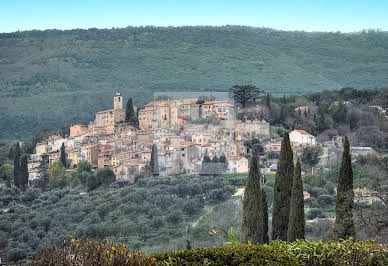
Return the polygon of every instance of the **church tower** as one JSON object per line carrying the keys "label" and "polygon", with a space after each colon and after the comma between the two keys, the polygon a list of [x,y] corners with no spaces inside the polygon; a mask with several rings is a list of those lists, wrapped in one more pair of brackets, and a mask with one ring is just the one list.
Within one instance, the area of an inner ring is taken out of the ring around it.
{"label": "church tower", "polygon": [[114,110],[123,109],[123,100],[121,94],[118,92],[117,91],[114,97]]}

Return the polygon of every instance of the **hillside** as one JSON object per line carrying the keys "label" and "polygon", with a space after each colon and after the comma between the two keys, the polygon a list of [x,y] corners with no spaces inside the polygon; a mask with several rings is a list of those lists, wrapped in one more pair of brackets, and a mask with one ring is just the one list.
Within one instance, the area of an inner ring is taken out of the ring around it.
{"label": "hillside", "polygon": [[388,32],[368,32],[348,34],[334,33],[314,33],[277,31],[269,29],[234,26],[222,27],[130,27],[122,29],[96,30],[98,29],[61,31],[55,30],[23,32],[0,34],[0,129],[0,139],[26,138],[42,128],[54,129],[76,122],[85,122],[91,120],[94,112],[110,107],[112,93],[120,89],[126,100],[129,95],[133,97],[136,105],[141,105],[151,98],[154,91],[195,91],[204,90],[225,91],[234,84],[251,83],[273,93],[304,93],[344,87],[367,88],[388,86]]}

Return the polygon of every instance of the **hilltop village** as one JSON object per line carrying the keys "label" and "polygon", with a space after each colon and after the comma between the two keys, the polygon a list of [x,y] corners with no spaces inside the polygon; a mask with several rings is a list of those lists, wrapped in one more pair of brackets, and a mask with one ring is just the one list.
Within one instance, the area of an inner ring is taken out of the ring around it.
{"label": "hilltop village", "polygon": [[[269,121],[261,120],[236,120],[236,114],[237,110],[235,105],[227,101],[193,99],[169,100],[154,100],[145,105],[144,109],[135,110],[138,115],[138,128],[125,122],[126,111],[123,107],[123,98],[120,93],[116,93],[113,98],[113,109],[96,112],[95,119],[87,125],[77,124],[71,126],[69,136],[65,138],[55,135],[51,136],[46,140],[36,144],[36,153],[31,155],[28,165],[29,175],[29,183],[40,178],[39,168],[43,155],[48,155],[49,164],[59,160],[61,147],[64,143],[66,154],[68,171],[77,168],[78,162],[87,161],[95,168],[109,167],[114,171],[117,180],[135,182],[135,177],[150,163],[153,144],[157,147],[158,166],[160,175],[194,175],[200,173],[203,159],[206,155],[213,161],[222,157],[226,159],[227,166],[223,171],[229,173],[243,173],[248,172],[248,158],[249,149],[244,145],[245,141],[254,138],[260,139],[264,146],[266,152],[280,153],[280,138],[271,138]],[[316,146],[315,137],[303,130],[295,130],[289,134],[293,146]],[[276,160],[263,167],[264,171],[276,171]]]}

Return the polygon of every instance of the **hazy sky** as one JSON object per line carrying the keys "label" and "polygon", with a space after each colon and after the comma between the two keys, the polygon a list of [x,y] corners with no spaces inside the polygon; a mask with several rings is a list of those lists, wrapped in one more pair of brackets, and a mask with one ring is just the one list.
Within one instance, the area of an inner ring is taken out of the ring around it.
{"label": "hazy sky", "polygon": [[329,31],[341,31],[345,32],[358,31],[364,29],[375,29],[388,30],[388,0],[290,0],[286,1],[274,0],[263,1],[257,0],[129,0],[0,0],[0,32],[10,32],[20,30],[46,29],[99,28],[104,28],[149,25],[171,26],[188,25],[243,25],[265,27],[286,30]]}

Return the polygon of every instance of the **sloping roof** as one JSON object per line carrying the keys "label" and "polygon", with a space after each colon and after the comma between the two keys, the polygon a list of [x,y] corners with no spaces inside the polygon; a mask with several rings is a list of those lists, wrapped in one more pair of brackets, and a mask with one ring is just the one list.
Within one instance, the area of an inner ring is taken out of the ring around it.
{"label": "sloping roof", "polygon": [[301,134],[306,135],[308,135],[314,137],[314,136],[304,130],[294,130]]}

